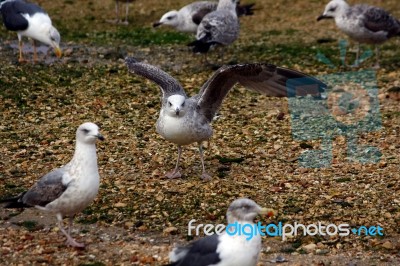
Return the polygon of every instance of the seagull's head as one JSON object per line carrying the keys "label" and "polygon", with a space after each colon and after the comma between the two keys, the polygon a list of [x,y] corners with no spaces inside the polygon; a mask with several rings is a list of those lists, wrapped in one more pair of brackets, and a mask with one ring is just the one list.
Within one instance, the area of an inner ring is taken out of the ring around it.
{"label": "seagull's head", "polygon": [[157,27],[161,25],[168,25],[174,27],[178,25],[179,23],[178,15],[178,11],[174,10],[172,11],[170,11],[164,14],[158,22],[153,23],[153,27]]}
{"label": "seagull's head", "polygon": [[96,124],[89,122],[88,122],[81,124],[78,128],[76,133],[76,137],[77,141],[88,144],[93,144],[95,143],[97,139],[102,140],[104,140],[104,137],[100,134],[99,129],[99,128]]}
{"label": "seagull's head", "polygon": [[247,198],[241,198],[233,201],[230,205],[227,212],[227,217],[228,223],[233,223],[237,221],[244,222],[252,223],[256,216],[260,214],[262,215],[273,216],[275,215],[275,211],[271,209],[267,208],[262,208],[256,203],[252,200]]}
{"label": "seagull's head", "polygon": [[175,117],[183,117],[185,114],[187,109],[186,102],[186,98],[185,96],[176,94],[177,95],[172,95],[167,98],[167,100],[165,108],[166,113],[170,116]]}
{"label": "seagull's head", "polygon": [[51,46],[54,50],[57,57],[61,57],[62,53],[59,45],[60,43],[60,35],[57,29],[53,26],[50,24],[47,23],[43,24],[39,30],[41,32],[36,34],[35,39],[48,45]]}
{"label": "seagull's head", "polygon": [[320,15],[317,19],[317,21],[324,19],[336,18],[345,12],[349,7],[348,3],[344,0],[331,0],[326,6],[324,11],[322,15]]}
{"label": "seagull's head", "polygon": [[60,35],[57,29],[52,26],[51,26],[49,30],[49,37],[50,41],[49,45],[52,46],[55,51],[56,56],[60,58],[62,55],[62,53],[59,45],[60,43]]}

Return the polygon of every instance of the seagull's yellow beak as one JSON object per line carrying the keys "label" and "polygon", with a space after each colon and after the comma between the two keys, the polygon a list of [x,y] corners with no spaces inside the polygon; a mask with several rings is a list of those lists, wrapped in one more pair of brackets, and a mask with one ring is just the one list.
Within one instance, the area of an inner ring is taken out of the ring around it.
{"label": "seagull's yellow beak", "polygon": [[272,217],[277,215],[277,211],[273,210],[275,209],[267,208],[261,208],[260,214],[262,215],[266,215],[268,217]]}
{"label": "seagull's yellow beak", "polygon": [[62,52],[59,46],[57,44],[54,48],[56,56],[59,58],[62,56]]}

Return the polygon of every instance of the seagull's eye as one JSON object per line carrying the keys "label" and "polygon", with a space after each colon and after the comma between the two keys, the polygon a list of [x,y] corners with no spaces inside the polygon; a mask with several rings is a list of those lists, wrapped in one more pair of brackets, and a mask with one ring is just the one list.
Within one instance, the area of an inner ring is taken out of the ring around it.
{"label": "seagull's eye", "polygon": [[172,103],[170,102],[168,102],[168,106],[171,107],[172,105]]}
{"label": "seagull's eye", "polygon": [[330,10],[327,11],[331,12],[334,12],[335,11],[337,7],[335,6],[328,9]]}
{"label": "seagull's eye", "polygon": [[91,131],[87,129],[86,129],[82,129],[82,131],[86,134],[87,134]]}
{"label": "seagull's eye", "polygon": [[175,17],[172,16],[169,16],[168,15],[167,20],[171,20]]}
{"label": "seagull's eye", "polygon": [[183,102],[181,106],[184,107],[185,106],[185,102]]}

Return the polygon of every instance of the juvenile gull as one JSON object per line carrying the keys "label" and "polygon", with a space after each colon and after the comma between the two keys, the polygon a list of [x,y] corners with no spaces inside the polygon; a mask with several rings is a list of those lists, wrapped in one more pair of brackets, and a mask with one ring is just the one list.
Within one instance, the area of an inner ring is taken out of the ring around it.
{"label": "juvenile gull", "polygon": [[[217,8],[218,2],[214,1],[197,1],[183,7],[179,10],[173,10],[168,12],[163,15],[159,21],[154,23],[152,27],[157,27],[161,25],[166,25],[170,26],[174,28],[178,31],[196,34],[198,26],[202,20],[204,16],[211,12],[215,11]],[[239,1],[236,6],[236,10],[237,16],[253,15],[254,10],[253,8],[254,4],[239,5]]]}
{"label": "juvenile gull", "polygon": [[196,35],[196,40],[188,44],[188,46],[193,46],[193,53],[207,53],[212,45],[229,45],[237,39],[239,35],[239,21],[237,16],[236,11],[237,0],[219,0],[218,5],[216,10],[205,15],[201,21],[198,27]]}
{"label": "juvenile gull", "polygon": [[36,41],[38,41],[48,45],[54,48],[57,57],[61,57],[61,50],[59,45],[60,41],[60,35],[56,28],[53,27],[51,20],[47,13],[42,8],[37,5],[20,0],[0,0],[0,11],[2,15],[4,24],[7,29],[12,31],[16,31],[18,35],[19,45],[19,62],[24,62],[22,47],[22,37],[26,36],[27,37],[32,38],[33,42],[34,52],[33,60],[37,62]]}
{"label": "juvenile gull", "polygon": [[[75,247],[84,247],[84,244],[79,243],[70,236],[74,216],[88,206],[94,199],[98,193],[99,185],[99,177],[95,144],[97,139],[104,140],[104,137],[99,133],[99,129],[97,125],[88,122],[79,126],[76,132],[76,144],[74,156],[71,161],[64,166],[56,169],[43,176],[40,180],[27,191],[13,198],[2,200],[0,202],[7,202],[6,208],[16,208],[35,207],[41,210],[55,214],[57,218],[59,227],[62,232],[67,238],[66,244]],[[69,216],[69,222],[68,233],[63,226],[63,217]]]}
{"label": "juvenile gull", "polygon": [[318,21],[324,19],[333,18],[338,28],[351,38],[357,42],[356,65],[358,65],[359,59],[359,43],[375,44],[376,62],[376,67],[379,67],[379,50],[378,45],[383,43],[393,36],[400,36],[400,22],[386,11],[382,8],[361,4],[350,6],[345,0],[333,0],[328,3],[323,14],[317,18]]}
{"label": "juvenile gull", "polygon": [[249,89],[271,96],[282,97],[287,97],[286,81],[289,79],[304,78],[314,85],[304,91],[303,94],[312,94],[317,95],[325,89],[326,85],[320,81],[303,73],[297,71],[279,67],[271,64],[242,64],[220,67],[202,87],[199,93],[190,98],[186,94],[180,83],[171,76],[158,68],[151,65],[139,62],[133,58],[126,58],[126,63],[130,72],[144,77],[151,80],[160,86],[162,94],[162,105],[156,127],[157,132],[167,140],[178,145],[178,156],[175,169],[165,175],[169,178],[177,178],[181,177],[179,170],[179,163],[182,150],[182,146],[197,142],[199,146],[200,155],[202,167],[202,173],[201,178],[207,180],[212,179],[205,171],[202,147],[202,142],[207,140],[211,137],[213,132],[210,124],[214,116],[220,107],[223,100],[233,86],[238,83]]}
{"label": "juvenile gull", "polygon": [[[177,247],[169,254],[170,262],[169,266],[205,266],[209,265],[218,266],[254,266],[257,264],[259,255],[261,248],[261,237],[260,233],[253,235],[250,240],[248,235],[240,234],[229,234],[225,231],[220,235],[215,234],[195,241],[184,247]],[[274,213],[273,210],[261,207],[252,200],[245,198],[241,198],[232,202],[229,207],[226,215],[228,224],[236,224],[242,227],[251,225],[254,229],[254,219],[259,214],[266,214],[271,217]]]}

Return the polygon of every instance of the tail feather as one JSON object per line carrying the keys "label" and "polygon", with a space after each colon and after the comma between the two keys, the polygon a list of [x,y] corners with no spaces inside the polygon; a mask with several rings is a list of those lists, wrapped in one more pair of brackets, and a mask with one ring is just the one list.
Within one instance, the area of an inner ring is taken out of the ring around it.
{"label": "tail feather", "polygon": [[188,44],[188,46],[193,47],[192,50],[195,53],[207,53],[212,45],[217,44],[214,42],[205,42],[201,40],[196,40]]}
{"label": "tail feather", "polygon": [[251,3],[253,4],[248,4],[242,5],[238,4],[236,7],[236,12],[238,16],[249,16],[254,14],[254,11],[257,9],[254,9],[255,3]]}
{"label": "tail feather", "polygon": [[32,206],[24,204],[22,201],[22,198],[25,193],[26,192],[24,192],[19,195],[15,197],[2,199],[0,200],[0,204],[2,203],[6,203],[4,207],[5,208],[27,208],[32,207]]}

